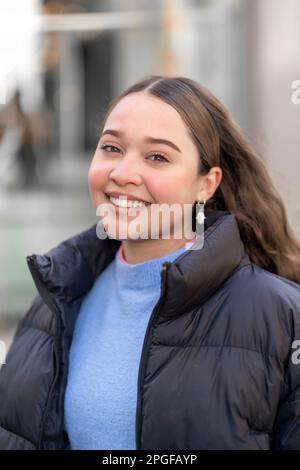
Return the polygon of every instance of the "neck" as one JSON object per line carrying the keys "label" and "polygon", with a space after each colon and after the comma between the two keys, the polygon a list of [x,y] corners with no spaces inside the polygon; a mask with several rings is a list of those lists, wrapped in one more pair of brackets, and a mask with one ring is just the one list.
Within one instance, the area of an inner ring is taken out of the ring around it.
{"label": "neck", "polygon": [[145,262],[155,258],[163,257],[170,253],[174,252],[184,246],[186,242],[193,241],[188,239],[183,238],[181,239],[163,239],[151,240],[147,239],[131,240],[123,240],[122,245],[122,250],[123,256],[127,263],[134,264]]}

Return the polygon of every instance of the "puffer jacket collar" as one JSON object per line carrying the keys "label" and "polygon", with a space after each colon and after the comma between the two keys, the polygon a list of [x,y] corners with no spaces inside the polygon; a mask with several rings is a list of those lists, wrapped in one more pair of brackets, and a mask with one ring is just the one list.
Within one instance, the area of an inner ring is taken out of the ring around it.
{"label": "puffer jacket collar", "polygon": [[[203,249],[197,250],[188,250],[180,256],[173,262],[168,264],[164,305],[161,315],[168,317],[178,315],[204,302],[231,274],[234,270],[250,262],[240,238],[238,226],[234,215],[226,211],[214,211],[207,214],[205,221],[205,233]],[[63,242],[43,255],[32,255],[27,257],[27,261],[38,291],[48,306],[62,312],[64,322],[71,334],[74,325],[72,319],[72,311],[78,311],[78,305],[83,296],[89,291],[98,275],[104,270],[113,259],[121,243],[120,241],[107,238],[102,240],[97,237],[96,230],[96,223],[92,227]]]}

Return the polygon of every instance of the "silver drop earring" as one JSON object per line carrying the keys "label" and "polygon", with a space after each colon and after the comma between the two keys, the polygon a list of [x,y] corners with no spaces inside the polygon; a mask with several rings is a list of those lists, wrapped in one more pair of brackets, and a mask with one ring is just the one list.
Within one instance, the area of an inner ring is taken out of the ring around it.
{"label": "silver drop earring", "polygon": [[199,250],[203,248],[204,244],[204,219],[205,221],[204,207],[206,202],[205,200],[202,202],[197,201],[196,203],[195,210],[196,215],[195,216],[195,228],[196,240],[189,249],[190,250]]}
{"label": "silver drop earring", "polygon": [[197,201],[196,208],[196,234],[200,235],[199,236],[203,234],[204,230],[204,221],[206,217],[205,216],[204,211],[204,207],[206,202],[204,199],[203,203]]}

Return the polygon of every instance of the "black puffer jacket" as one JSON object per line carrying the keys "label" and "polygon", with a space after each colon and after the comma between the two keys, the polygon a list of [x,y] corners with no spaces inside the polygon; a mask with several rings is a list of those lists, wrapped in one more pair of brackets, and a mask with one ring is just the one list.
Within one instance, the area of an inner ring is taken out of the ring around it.
{"label": "black puffer jacket", "polygon": [[[300,337],[300,285],[272,274],[251,263],[241,242],[235,217],[227,212],[210,213],[205,222],[205,242],[202,250],[185,252],[172,263],[165,263],[162,270],[162,296],[151,314],[141,356],[137,388],[136,439],[137,449],[195,449],[300,449],[300,366],[296,362],[292,342]],[[95,226],[62,243],[44,255],[28,256],[28,262],[38,293],[27,313],[20,322],[13,342],[0,373],[0,449],[63,449],[67,443],[67,435],[63,432],[64,402],[68,363],[68,354],[75,322],[83,297],[91,288],[95,279],[113,259],[121,242],[114,240],[97,238]]]}

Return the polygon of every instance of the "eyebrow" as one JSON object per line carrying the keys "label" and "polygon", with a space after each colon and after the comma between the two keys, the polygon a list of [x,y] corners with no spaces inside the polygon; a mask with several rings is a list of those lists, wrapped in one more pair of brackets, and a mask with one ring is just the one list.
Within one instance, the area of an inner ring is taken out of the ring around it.
{"label": "eyebrow", "polygon": [[[169,146],[178,152],[181,153],[181,150],[172,142],[168,140],[160,138],[149,137],[145,137],[144,141],[148,143],[159,143],[164,144]],[[117,137],[121,137],[123,136],[123,132],[111,129],[107,129],[102,133],[101,137],[105,135],[106,134],[110,134]]]}

